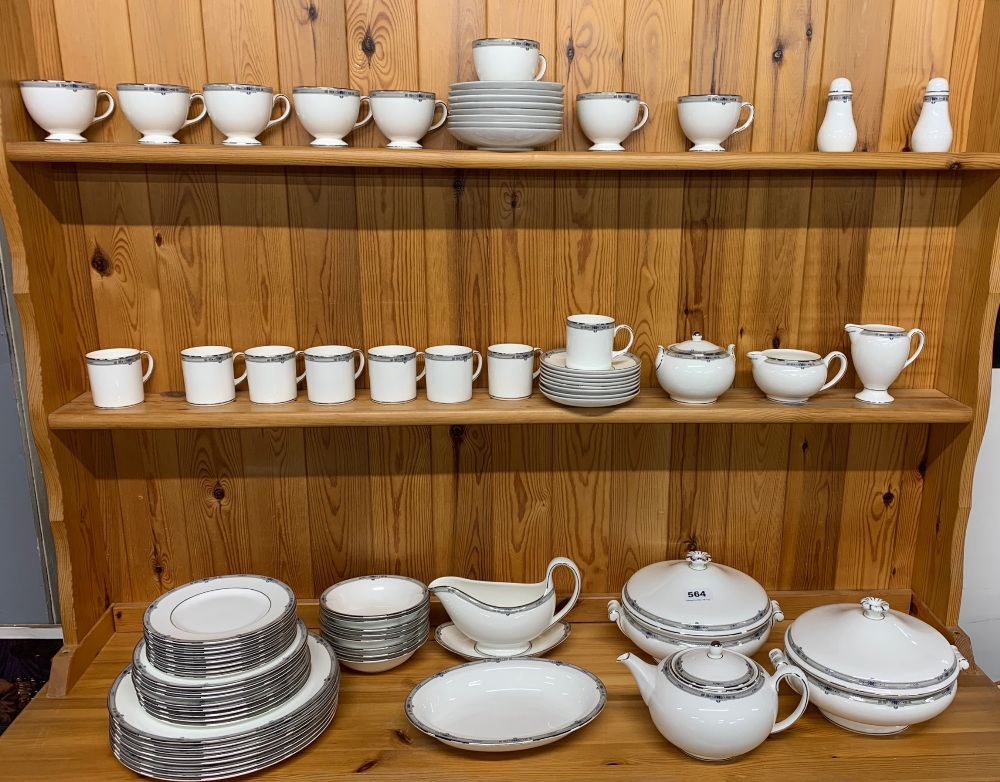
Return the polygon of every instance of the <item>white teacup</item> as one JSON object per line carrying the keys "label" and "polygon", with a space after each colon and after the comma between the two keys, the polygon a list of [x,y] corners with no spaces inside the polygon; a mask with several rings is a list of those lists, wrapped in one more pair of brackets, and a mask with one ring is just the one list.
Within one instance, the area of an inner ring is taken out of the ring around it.
{"label": "white teacup", "polygon": [[236,386],[246,378],[247,370],[238,379],[234,375],[234,362],[237,357],[244,356],[243,353],[233,353],[231,348],[223,346],[199,346],[181,350],[181,359],[186,401],[191,405],[218,405],[233,401],[236,396]]}
{"label": "white teacup", "polygon": [[372,118],[371,106],[363,119],[358,120],[361,103],[369,103],[368,96],[362,97],[357,90],[341,88],[314,86],[300,86],[293,89],[294,105],[297,116],[308,133],[314,137],[311,146],[348,146],[343,138],[353,130],[367,124]]}
{"label": "white teacup", "polygon": [[[437,100],[435,94],[431,92],[396,90],[371,91],[369,97],[372,114],[379,130],[389,139],[388,148],[405,149],[418,149],[422,148],[419,142],[428,132],[440,128],[448,117],[448,107],[443,101]],[[437,122],[433,121],[435,109],[439,104],[442,109],[441,117]]]}
{"label": "white teacup", "polygon": [[[118,98],[123,112],[129,122],[141,135],[138,143],[149,144],[179,144],[175,134],[181,129],[201,121],[206,116],[207,110],[201,93],[191,93],[187,86],[159,84],[123,83],[117,85]],[[190,107],[196,99],[202,103],[201,110],[195,117],[188,119]]]}
{"label": "white teacup", "polygon": [[297,385],[305,378],[305,372],[296,376],[296,358],[304,352],[288,346],[272,346],[253,347],[244,352],[247,369],[246,374],[251,402],[259,404],[277,404],[295,401],[297,394]]}
{"label": "white teacup", "polygon": [[541,368],[533,371],[536,356],[541,354],[541,348],[536,348],[526,344],[514,343],[501,343],[489,346],[487,354],[488,360],[488,382],[489,394],[492,398],[511,400],[527,398],[531,396],[533,380],[538,377]]}
{"label": "white teacup", "polygon": [[[721,144],[732,135],[741,132],[750,126],[754,117],[754,108],[751,103],[743,101],[740,95],[689,95],[678,98],[678,116],[683,131],[693,145],[689,151],[724,151]],[[737,127],[743,106],[749,109],[749,116],[743,124]]]}
{"label": "white teacup", "polygon": [[[362,373],[365,363],[364,355],[361,350],[339,345],[314,346],[304,351],[306,372],[307,395],[310,402],[317,404],[340,404],[352,401],[355,397],[355,381]],[[355,372],[354,355],[360,359]]]}
{"label": "white teacup", "polygon": [[[567,318],[566,366],[571,369],[606,371],[611,369],[613,359],[626,353],[634,342],[634,332],[629,325],[616,325],[615,320],[608,316],[592,314],[577,314]],[[629,342],[623,349],[615,351],[613,347],[616,334],[622,329],[629,332]]]}
{"label": "white teacup", "polygon": [[[87,142],[82,132],[92,125],[108,118],[115,109],[115,101],[111,94],[92,83],[60,80],[21,80],[19,84],[25,106],[32,119],[49,134],[44,140],[51,142]],[[98,97],[104,95],[110,104],[103,114],[95,116]]]}
{"label": "white teacup", "polygon": [[[621,92],[593,92],[580,94],[576,98],[577,114],[582,130],[593,143],[590,151],[625,151],[621,142],[633,132],[642,128],[649,118],[649,109],[647,104],[639,99],[639,94]],[[644,113],[642,119],[637,122],[640,107]]]}
{"label": "white teacup", "polygon": [[409,402],[416,398],[416,384],[426,374],[426,363],[424,370],[418,375],[416,371],[417,358],[425,354],[409,346],[397,345],[387,345],[369,349],[367,354],[371,397],[372,401],[387,404],[393,404]]}
{"label": "white teacup", "polygon": [[[432,402],[446,404],[462,403],[471,400],[473,383],[482,371],[482,356],[480,352],[464,346],[454,345],[441,345],[427,348],[424,352],[425,362],[427,399]],[[477,358],[476,369],[472,366],[474,357]]]}
{"label": "white teacup", "polygon": [[547,64],[544,56],[540,54],[540,46],[537,41],[526,39],[504,38],[486,38],[473,41],[473,59],[478,78],[482,81],[539,81],[545,73]]}
{"label": "white teacup", "polygon": [[[209,116],[214,126],[227,137],[222,143],[226,145],[261,145],[257,137],[265,130],[287,119],[292,108],[288,99],[284,94],[273,94],[272,88],[260,85],[215,83],[203,85],[203,95]],[[280,102],[284,103],[284,109],[278,118],[271,119],[274,107]]]}
{"label": "white teacup", "polygon": [[[155,362],[149,352],[130,348],[112,348],[89,352],[85,356],[94,406],[101,408],[123,408],[140,404],[144,399],[144,384],[152,374]],[[143,374],[141,368],[141,356],[146,356],[148,361],[147,371]]]}

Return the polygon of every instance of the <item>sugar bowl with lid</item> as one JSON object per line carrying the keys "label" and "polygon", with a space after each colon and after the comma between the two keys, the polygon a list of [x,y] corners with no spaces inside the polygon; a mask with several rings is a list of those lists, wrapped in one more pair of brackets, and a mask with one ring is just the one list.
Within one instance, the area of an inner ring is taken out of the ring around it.
{"label": "sugar bowl with lid", "polygon": [[655,366],[658,381],[673,401],[690,404],[708,404],[716,401],[718,397],[730,388],[735,378],[736,364],[734,343],[724,348],[703,339],[701,333],[695,332],[690,340],[672,344],[666,348],[659,346]]}

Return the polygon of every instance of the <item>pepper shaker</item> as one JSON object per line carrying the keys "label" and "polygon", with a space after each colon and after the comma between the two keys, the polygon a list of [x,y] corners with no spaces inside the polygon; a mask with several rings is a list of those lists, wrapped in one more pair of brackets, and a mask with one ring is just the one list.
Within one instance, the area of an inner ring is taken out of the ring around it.
{"label": "pepper shaker", "polygon": [[953,138],[953,131],[949,115],[949,82],[943,78],[934,78],[928,83],[920,116],[912,134],[910,147],[915,152],[946,152],[950,150]]}
{"label": "pepper shaker", "polygon": [[843,77],[832,80],[830,87],[826,115],[819,129],[817,137],[817,149],[822,152],[854,152],[857,141],[857,131],[853,116],[852,99],[852,86],[849,80]]}

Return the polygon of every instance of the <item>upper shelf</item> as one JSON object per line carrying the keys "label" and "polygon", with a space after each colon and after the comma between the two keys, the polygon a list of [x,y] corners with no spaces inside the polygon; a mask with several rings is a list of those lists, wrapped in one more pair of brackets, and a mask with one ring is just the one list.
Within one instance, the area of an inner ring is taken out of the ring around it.
{"label": "upper shelf", "polygon": [[227,147],[220,145],[195,145],[157,146],[110,143],[63,144],[39,142],[11,142],[6,145],[7,156],[11,161],[57,163],[198,165],[246,165],[474,169],[615,170],[673,171],[708,170],[1000,170],[1000,153],[817,153],[732,153],[640,152],[604,153],[547,151],[518,153],[483,152],[474,150],[392,150],[384,148],[317,148],[306,146]]}
{"label": "upper shelf", "polygon": [[384,426],[473,424],[688,423],[754,424],[767,423],[868,424],[925,423],[962,423],[972,420],[972,409],[934,389],[894,389],[896,403],[883,407],[855,402],[853,389],[835,389],[823,393],[804,405],[784,405],[766,400],[756,388],[733,388],[712,405],[687,405],[671,402],[660,388],[644,388],[638,398],[623,406],[603,409],[562,407],[536,393],[527,400],[505,401],[491,399],[483,389],[476,389],[472,402],[448,406],[429,402],[421,391],[418,399],[402,405],[383,405],[371,401],[366,390],[359,390],[356,401],[336,407],[310,404],[301,391],[297,401],[275,405],[252,404],[242,391],[234,402],[225,405],[200,407],[187,405],[182,393],[147,394],[144,404],[118,409],[95,409],[88,392],[49,414],[49,425],[54,430],[269,428],[347,426],[377,427]]}

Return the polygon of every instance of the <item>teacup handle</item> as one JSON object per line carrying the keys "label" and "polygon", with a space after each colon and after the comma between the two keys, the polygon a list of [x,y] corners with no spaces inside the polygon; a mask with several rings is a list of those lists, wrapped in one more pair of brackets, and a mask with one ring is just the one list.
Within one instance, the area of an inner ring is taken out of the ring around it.
{"label": "teacup handle", "polygon": [[360,105],[367,105],[368,111],[367,115],[362,119],[355,123],[354,128],[356,129],[363,126],[369,122],[373,116],[369,96],[362,96],[360,99]]}
{"label": "teacup handle", "polygon": [[291,105],[287,97],[283,94],[279,93],[274,96],[272,103],[272,111],[279,101],[284,102],[284,109],[281,115],[278,117],[269,121],[265,127],[265,130],[287,119],[291,110]]}
{"label": "teacup handle", "polygon": [[541,368],[541,359],[542,349],[538,347],[533,348],[533,353],[539,357],[539,365],[537,370],[532,373],[532,380],[537,379],[540,374]]}
{"label": "teacup handle", "polygon": [[741,114],[744,107],[749,108],[749,115],[745,123],[734,130],[732,135],[739,133],[748,128],[752,124],[754,117],[754,106],[748,102],[741,103]]}
{"label": "teacup handle", "polygon": [[95,117],[90,124],[91,126],[108,118],[113,112],[116,106],[114,98],[109,91],[101,89],[97,90],[97,99],[99,99],[102,95],[106,97],[109,103],[107,110],[102,114]]}
{"label": "teacup handle", "polygon": [[427,132],[433,131],[441,127],[447,119],[448,115],[448,106],[443,100],[435,100],[435,107],[441,106],[442,110],[442,115],[439,121],[431,125]]}
{"label": "teacup handle", "polygon": [[200,93],[192,93],[190,97],[189,105],[194,103],[196,99],[200,101],[202,105],[200,113],[196,116],[185,121],[181,128],[187,127],[200,121],[206,116],[207,110],[203,95]]}
{"label": "teacup handle", "polygon": [[646,102],[640,101],[639,105],[643,111],[643,115],[641,120],[634,126],[631,132],[635,132],[642,128],[646,123],[649,117],[649,108]]}
{"label": "teacup handle", "polygon": [[840,363],[840,367],[835,377],[820,388],[820,392],[836,384],[842,378],[846,371],[847,367],[847,358],[842,352],[834,351],[824,357],[823,362],[828,369],[833,359],[839,359]]}
{"label": "teacup handle", "polygon": [[363,352],[359,349],[355,349],[354,352],[360,358],[360,362],[354,376],[355,380],[360,376],[364,368],[365,364],[365,357]]}
{"label": "teacup handle", "polygon": [[304,354],[304,350],[295,350],[295,357],[303,356],[303,364],[304,368],[302,374],[296,376],[296,385],[301,382],[306,376],[306,372]]}
{"label": "teacup handle", "polygon": [[539,53],[539,60],[541,64],[540,69],[533,79],[534,81],[538,81],[542,78],[546,71],[547,66],[547,62],[545,56]]}
{"label": "teacup handle", "polygon": [[546,578],[546,583],[551,583],[552,579],[552,575],[556,567],[562,566],[568,568],[573,575],[575,581],[573,593],[567,602],[563,607],[553,618],[549,625],[550,627],[559,621],[575,606],[581,591],[581,575],[579,569],[572,560],[564,557],[555,557],[550,562],[547,569]]}
{"label": "teacup handle", "polygon": [[142,378],[143,385],[148,380],[152,373],[154,368],[154,360],[150,352],[146,351],[140,351],[140,361],[142,356],[146,356],[148,368]]}
{"label": "teacup handle", "polygon": [[247,378],[248,370],[246,364],[245,356],[244,352],[236,352],[233,356],[233,361],[235,365],[236,359],[240,357],[244,358],[244,372],[238,378],[234,377],[234,387],[239,385]]}
{"label": "teacup handle", "polygon": [[614,330],[615,337],[619,330],[627,330],[630,336],[627,344],[623,349],[612,352],[612,358],[618,357],[628,352],[634,341],[634,333],[631,327],[624,324],[620,324]]}
{"label": "teacup handle", "polygon": [[473,350],[473,355],[477,358],[478,362],[472,378],[474,382],[479,376],[481,372],[483,364],[483,361],[481,352],[477,350]]}
{"label": "teacup handle", "polygon": [[923,331],[915,327],[908,332],[908,336],[912,343],[912,337],[917,334],[918,338],[918,344],[916,349],[910,357],[906,361],[903,366],[904,368],[913,362],[923,350],[925,342],[925,335]]}
{"label": "teacup handle", "polygon": [[[423,370],[416,376],[415,381],[418,382],[423,379],[426,373],[426,358],[424,361],[424,366]],[[416,358],[422,357],[425,355],[423,351],[418,351],[416,354]]]}

